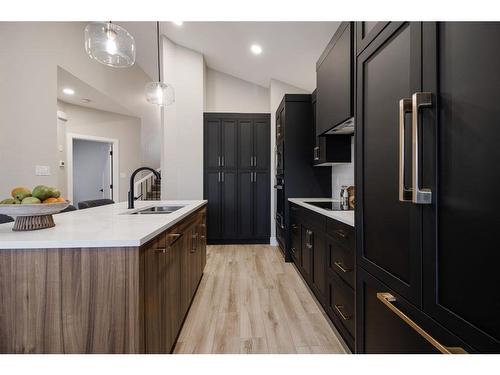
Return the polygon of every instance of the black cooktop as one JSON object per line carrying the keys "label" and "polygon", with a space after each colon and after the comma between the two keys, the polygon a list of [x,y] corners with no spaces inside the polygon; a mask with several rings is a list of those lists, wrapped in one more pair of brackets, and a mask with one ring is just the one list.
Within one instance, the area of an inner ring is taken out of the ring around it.
{"label": "black cooktop", "polygon": [[333,211],[353,211],[353,208],[351,208],[347,205],[343,205],[342,206],[340,202],[325,202],[309,201],[305,201],[303,202],[326,210]]}

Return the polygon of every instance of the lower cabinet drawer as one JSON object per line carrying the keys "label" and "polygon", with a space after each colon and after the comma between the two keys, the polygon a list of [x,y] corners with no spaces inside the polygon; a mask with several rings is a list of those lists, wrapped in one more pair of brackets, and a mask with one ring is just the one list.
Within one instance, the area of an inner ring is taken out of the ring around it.
{"label": "lower cabinet drawer", "polygon": [[327,269],[329,273],[336,273],[354,289],[355,283],[355,264],[354,249],[346,247],[329,238],[328,242],[326,263],[327,261]]}
{"label": "lower cabinet drawer", "polygon": [[326,226],[328,226],[326,230],[328,235],[333,239],[345,247],[355,249],[355,232],[354,227],[348,225],[333,219],[328,218]]}
{"label": "lower cabinet drawer", "polygon": [[408,302],[362,268],[357,267],[357,303],[356,352],[372,354],[429,354],[447,351],[451,353],[476,352],[469,347],[461,340],[414,306]]}
{"label": "lower cabinet drawer", "polygon": [[333,274],[328,279],[328,294],[329,292],[328,301],[328,309],[337,317],[340,322],[347,330],[353,338],[355,335],[355,297],[354,290],[337,275]]}

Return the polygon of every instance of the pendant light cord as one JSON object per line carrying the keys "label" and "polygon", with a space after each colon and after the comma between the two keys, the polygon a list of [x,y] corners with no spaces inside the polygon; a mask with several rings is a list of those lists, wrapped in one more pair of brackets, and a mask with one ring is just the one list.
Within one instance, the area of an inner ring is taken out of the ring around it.
{"label": "pendant light cord", "polygon": [[161,22],[157,21],[157,44],[158,68],[159,83],[161,83],[161,77],[160,60],[160,33],[159,29],[160,27],[160,23]]}

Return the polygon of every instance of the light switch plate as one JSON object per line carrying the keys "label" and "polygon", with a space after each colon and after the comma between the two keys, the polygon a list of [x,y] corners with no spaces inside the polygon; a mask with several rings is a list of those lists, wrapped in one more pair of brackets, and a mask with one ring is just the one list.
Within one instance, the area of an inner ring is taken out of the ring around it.
{"label": "light switch plate", "polygon": [[37,165],[36,167],[35,165],[35,175],[38,176],[49,176],[50,174],[50,167],[48,166],[41,166]]}

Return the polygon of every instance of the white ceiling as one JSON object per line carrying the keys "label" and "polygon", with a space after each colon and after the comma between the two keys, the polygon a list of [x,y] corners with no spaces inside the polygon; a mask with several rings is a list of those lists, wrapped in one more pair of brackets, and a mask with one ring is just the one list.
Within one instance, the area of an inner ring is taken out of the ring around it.
{"label": "white ceiling", "polygon": [[[130,116],[134,116],[136,115],[126,108],[122,106],[106,95],[97,90],[93,87],[82,81],[61,67],[58,67],[57,73],[58,93],[58,99],[63,101],[69,103],[90,108],[122,114]],[[68,95],[63,92],[63,88],[70,88],[75,91],[74,95]],[[82,101],[82,99],[89,99],[91,102]]]}
{"label": "white ceiling", "polygon": [[[208,67],[269,88],[270,79],[277,79],[298,87],[312,91],[316,87],[315,66],[317,60],[341,22],[185,22],[181,27],[169,22],[161,22],[161,32],[175,43],[202,53]],[[157,64],[156,27],[155,22],[119,22],[135,37],[137,46],[137,62],[153,80],[157,75]],[[263,53],[257,56],[250,53],[250,46],[253,42],[263,47]]]}

